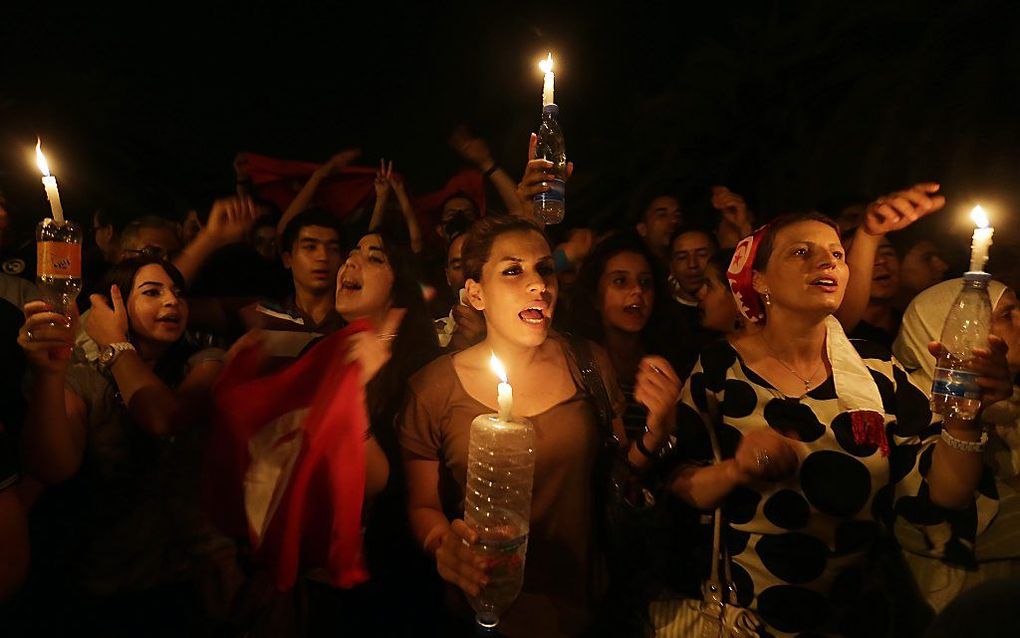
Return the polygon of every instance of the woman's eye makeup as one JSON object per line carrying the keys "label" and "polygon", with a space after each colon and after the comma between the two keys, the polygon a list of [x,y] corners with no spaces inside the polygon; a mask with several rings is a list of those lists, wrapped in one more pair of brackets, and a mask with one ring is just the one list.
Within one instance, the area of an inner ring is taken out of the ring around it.
{"label": "woman's eye makeup", "polygon": [[503,270],[503,275],[510,276],[515,276],[523,272],[522,268],[518,265],[513,265]]}

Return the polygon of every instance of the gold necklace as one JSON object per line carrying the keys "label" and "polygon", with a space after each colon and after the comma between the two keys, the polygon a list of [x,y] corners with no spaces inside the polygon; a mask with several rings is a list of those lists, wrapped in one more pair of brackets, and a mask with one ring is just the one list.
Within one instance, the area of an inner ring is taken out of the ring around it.
{"label": "gold necklace", "polygon": [[769,351],[771,356],[804,384],[804,394],[807,394],[811,386],[811,382],[818,373],[820,369],[824,367],[824,359],[810,376],[806,378],[801,375],[791,366],[786,363],[775,351],[762,334],[761,338]]}

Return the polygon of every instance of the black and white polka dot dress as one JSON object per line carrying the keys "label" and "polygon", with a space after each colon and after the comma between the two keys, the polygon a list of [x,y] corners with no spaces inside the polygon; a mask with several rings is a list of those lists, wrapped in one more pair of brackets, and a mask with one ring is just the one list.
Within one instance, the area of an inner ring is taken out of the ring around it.
{"label": "black and white polka dot dress", "polygon": [[707,413],[709,393],[718,401],[723,422],[716,427],[723,458],[732,458],[743,433],[769,427],[789,437],[800,461],[797,473],[785,482],[762,482],[733,490],[724,504],[727,546],[733,559],[733,578],[741,604],[756,610],[773,636],[858,635],[882,636],[888,631],[889,592],[873,589],[874,562],[868,556],[891,529],[897,534],[920,534],[935,555],[957,563],[971,561],[974,538],[988,523],[996,510],[994,483],[989,472],[982,482],[975,505],[961,512],[948,512],[930,502],[925,477],[940,430],[933,420],[927,397],[882,347],[852,341],[880,391],[890,451],[886,458],[875,444],[856,444],[851,428],[850,413],[841,410],[832,377],[802,398],[788,398],[745,366],[729,342],[722,341],[705,348],[685,387],[678,413],[679,432],[687,462],[707,462],[712,458],[700,413]]}

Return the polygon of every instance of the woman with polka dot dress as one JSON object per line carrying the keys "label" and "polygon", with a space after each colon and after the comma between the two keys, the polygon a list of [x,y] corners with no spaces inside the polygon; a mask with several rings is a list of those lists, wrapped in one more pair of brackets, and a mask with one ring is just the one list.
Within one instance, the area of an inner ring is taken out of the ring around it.
{"label": "woman with polka dot dress", "polygon": [[[839,308],[850,276],[836,226],[824,216],[809,214],[782,216],[738,244],[727,275],[741,314],[758,329],[736,333],[704,350],[684,390],[678,414],[680,468],[671,479],[671,491],[702,511],[722,505],[725,544],[732,561],[732,583],[740,604],[757,612],[769,635],[887,635],[891,625],[890,592],[880,586],[874,557],[887,533],[921,535],[935,548],[947,538],[964,539],[962,546],[941,548],[945,557],[970,551],[975,536],[995,512],[995,501],[982,460],[980,422],[933,418],[926,396],[884,349],[862,342],[851,343],[832,314]],[[984,389],[983,406],[1007,397],[1010,387],[1003,341],[991,336],[988,349],[975,349],[975,366]],[[714,464],[706,427],[714,427],[723,461]]]}

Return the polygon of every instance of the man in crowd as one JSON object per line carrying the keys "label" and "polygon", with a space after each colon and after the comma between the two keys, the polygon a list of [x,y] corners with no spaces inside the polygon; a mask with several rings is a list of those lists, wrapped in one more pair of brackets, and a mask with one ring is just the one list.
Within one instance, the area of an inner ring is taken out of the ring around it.
{"label": "man in crowd", "polygon": [[290,271],[293,284],[293,294],[278,305],[263,303],[256,308],[265,326],[272,329],[328,334],[340,328],[343,322],[339,314],[335,311],[336,281],[337,273],[342,263],[339,225],[333,216],[321,209],[310,209],[294,217],[284,230],[281,250],[284,266]]}
{"label": "man in crowd", "polygon": [[657,256],[663,266],[668,266],[670,258],[670,240],[675,230],[683,221],[680,201],[673,195],[660,195],[653,198],[642,213],[636,225],[637,234],[641,237],[653,254]]}
{"label": "man in crowd", "polygon": [[705,269],[711,256],[718,250],[718,244],[712,234],[702,229],[686,225],[675,232],[670,243],[670,266],[669,283],[674,300],[683,306],[696,309],[698,304],[698,293],[704,282]]}

